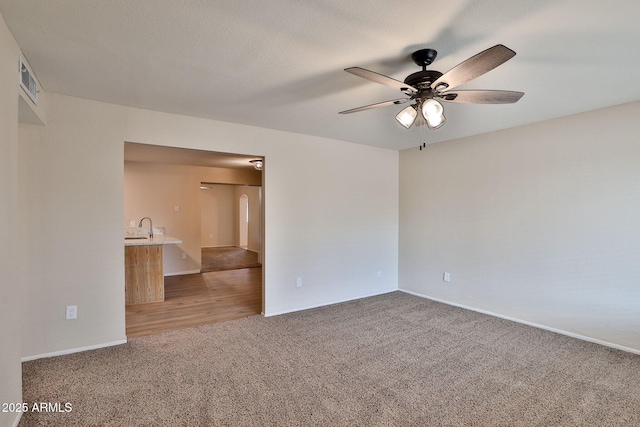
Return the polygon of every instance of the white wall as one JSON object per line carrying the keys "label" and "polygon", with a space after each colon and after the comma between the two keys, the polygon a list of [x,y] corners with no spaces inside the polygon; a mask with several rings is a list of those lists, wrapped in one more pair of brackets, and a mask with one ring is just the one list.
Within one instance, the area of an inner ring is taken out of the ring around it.
{"label": "white wall", "polygon": [[[640,120],[640,103],[634,103],[507,130],[428,146],[426,150],[406,150],[400,153],[400,243],[399,288],[418,294],[524,321],[640,352]],[[451,283],[443,282],[444,271],[451,272]]]}
{"label": "white wall", "polygon": [[[310,136],[128,108],[129,116],[125,140],[137,142],[260,156],[265,156],[263,176],[263,194],[265,206],[265,249],[264,254],[265,314],[270,315],[395,290],[397,285],[398,191],[398,152],[394,151]],[[303,277],[303,287],[295,288],[296,277]],[[377,270],[382,271],[382,278],[376,278]]]}
{"label": "white wall", "polygon": [[[0,14],[0,225],[4,243],[0,248],[0,402],[22,402],[20,349],[21,345],[21,333],[18,321],[23,304],[22,289],[18,274],[18,264],[20,260],[18,256],[19,242],[17,238],[18,218],[17,166],[18,162],[17,146],[18,138],[18,106],[19,88],[17,80],[19,49]],[[11,426],[17,418],[17,413],[0,412],[0,426]]]}
{"label": "white wall", "polygon": [[[29,266],[24,273],[25,306],[21,317],[23,338],[22,355],[27,358],[64,351],[121,342],[125,340],[124,302],[123,193],[123,155],[122,125],[126,117],[122,107],[51,95],[46,126],[21,125],[20,140],[20,191],[24,200],[21,218],[29,232],[23,238],[27,246],[27,259]],[[69,305],[78,305],[78,319],[71,321],[65,320],[65,307]]]}
{"label": "white wall", "polygon": [[237,234],[235,231],[236,214],[235,186],[227,185],[212,185],[208,188],[200,191],[201,209],[201,247],[236,246]]}
{"label": "white wall", "polygon": [[[29,357],[116,342],[124,338],[124,277],[122,228],[130,220],[123,217],[124,166],[123,147],[124,141],[266,156],[264,178],[266,245],[264,255],[265,311],[268,315],[391,291],[397,288],[398,193],[398,152],[308,136],[123,107],[69,97],[48,94],[47,127],[22,134],[24,180],[19,187],[27,193],[28,215],[24,218],[35,231],[27,237],[31,260],[37,260],[26,279],[27,303],[24,315],[22,356]],[[78,320],[64,321],[65,305],[78,305]],[[303,277],[303,287],[295,288],[296,277]],[[377,270],[384,272],[381,279],[376,278]]]}

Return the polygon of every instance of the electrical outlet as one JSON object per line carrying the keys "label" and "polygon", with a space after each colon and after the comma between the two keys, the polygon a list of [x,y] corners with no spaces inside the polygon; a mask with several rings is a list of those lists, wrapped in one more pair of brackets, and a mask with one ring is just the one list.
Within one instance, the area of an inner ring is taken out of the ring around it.
{"label": "electrical outlet", "polygon": [[136,222],[135,220],[131,220],[130,225],[132,227],[136,227]]}
{"label": "electrical outlet", "polygon": [[379,270],[378,269],[376,276],[377,274],[377,278],[381,278],[382,274],[383,273]]}
{"label": "electrical outlet", "polygon": [[187,254],[183,252],[182,252],[181,256],[182,260],[186,260],[187,258]]}
{"label": "electrical outlet", "polygon": [[446,282],[450,282],[451,276],[450,278],[450,273],[448,272],[444,272],[443,276],[443,280]]}
{"label": "electrical outlet", "polygon": [[179,205],[175,205],[174,207],[174,211],[176,212],[180,212],[180,207]]}
{"label": "electrical outlet", "polygon": [[72,320],[77,319],[77,306],[67,306],[66,309],[66,320]]}
{"label": "electrical outlet", "polygon": [[297,278],[296,279],[296,287],[301,287],[302,285],[302,279],[303,278],[299,277]]}

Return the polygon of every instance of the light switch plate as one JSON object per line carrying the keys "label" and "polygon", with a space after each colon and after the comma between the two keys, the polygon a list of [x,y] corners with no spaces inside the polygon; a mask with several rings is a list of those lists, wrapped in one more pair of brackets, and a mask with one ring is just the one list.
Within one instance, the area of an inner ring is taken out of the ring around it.
{"label": "light switch plate", "polygon": [[73,320],[77,319],[77,306],[67,306],[66,309],[66,320]]}

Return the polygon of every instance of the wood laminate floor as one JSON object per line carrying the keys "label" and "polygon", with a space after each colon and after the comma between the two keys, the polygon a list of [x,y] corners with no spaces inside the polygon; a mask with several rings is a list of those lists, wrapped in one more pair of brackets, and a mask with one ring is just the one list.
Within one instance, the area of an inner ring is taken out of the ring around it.
{"label": "wood laminate floor", "polygon": [[165,277],[165,301],[159,302],[126,305],[126,337],[144,336],[172,330],[225,321],[260,314],[262,309],[262,267]]}

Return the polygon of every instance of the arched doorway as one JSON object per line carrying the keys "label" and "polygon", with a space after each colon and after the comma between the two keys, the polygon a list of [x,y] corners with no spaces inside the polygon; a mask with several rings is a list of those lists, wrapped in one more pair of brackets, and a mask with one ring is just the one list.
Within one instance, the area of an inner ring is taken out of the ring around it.
{"label": "arched doorway", "polygon": [[239,247],[247,249],[248,245],[249,214],[249,208],[248,197],[246,194],[242,194],[239,199],[239,216],[238,220],[239,228]]}

